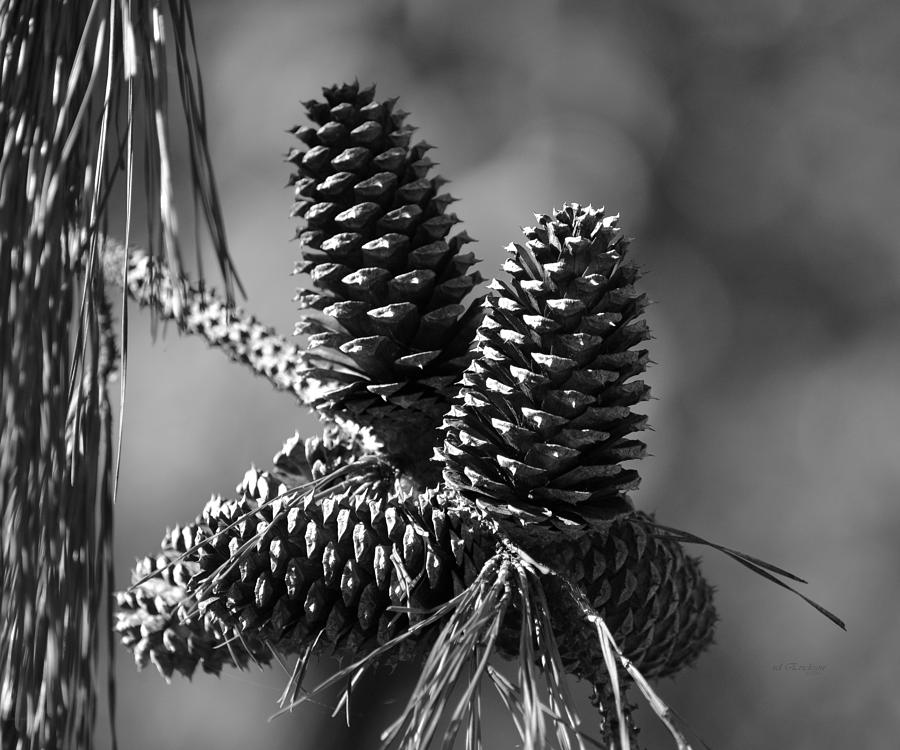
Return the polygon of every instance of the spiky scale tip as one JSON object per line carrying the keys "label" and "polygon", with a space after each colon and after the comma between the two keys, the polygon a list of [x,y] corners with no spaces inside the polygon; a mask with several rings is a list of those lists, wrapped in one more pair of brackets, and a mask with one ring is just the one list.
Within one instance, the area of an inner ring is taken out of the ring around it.
{"label": "spiky scale tip", "polygon": [[443,179],[428,176],[432,163],[425,154],[431,147],[425,142],[410,145],[413,128],[405,123],[406,114],[397,109],[394,100],[375,102],[374,89],[345,84],[324,89],[324,100],[305,103],[311,125],[299,126],[292,132],[307,148],[293,150],[287,159],[298,168],[292,178],[296,199],[293,214],[303,218],[307,226],[298,233],[303,259],[296,270],[310,275],[315,290],[297,294],[302,307],[322,314],[307,313],[297,326],[298,333],[310,334],[306,359],[309,376],[341,383],[314,404],[322,411],[371,426],[392,454],[420,454],[429,451],[422,434],[433,434],[449,403],[453,388],[468,360],[468,350],[481,314],[477,300],[466,306],[463,301],[482,278],[471,270],[475,255],[461,250],[470,239],[464,232],[448,236],[458,217],[446,211],[453,198],[440,192]]}
{"label": "spiky scale tip", "polygon": [[644,456],[645,445],[630,436],[645,427],[646,417],[633,412],[631,407],[650,396],[646,383],[632,379],[646,369],[647,351],[634,348],[650,336],[642,316],[647,299],[632,287],[640,272],[625,260],[627,242],[618,230],[617,217],[604,215],[603,210],[568,203],[552,216],[538,215],[538,226],[525,229],[526,244],[510,244],[504,269],[512,276],[509,282],[493,281],[494,294],[485,301],[486,315],[475,337],[475,357],[463,376],[459,396],[443,422],[444,444],[437,454],[444,463],[444,481],[494,513],[547,518],[562,525],[612,517],[633,509],[627,493],[638,485],[637,471],[623,468],[622,462]]}

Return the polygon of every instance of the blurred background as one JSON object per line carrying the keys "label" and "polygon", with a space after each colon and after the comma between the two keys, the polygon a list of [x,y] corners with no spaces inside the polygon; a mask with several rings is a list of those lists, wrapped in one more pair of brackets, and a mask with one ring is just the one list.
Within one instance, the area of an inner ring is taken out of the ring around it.
{"label": "blurred background", "polygon": [[[297,258],[285,153],[295,144],[285,131],[300,121],[300,101],[318,97],[323,85],[355,79],[377,84],[379,97],[399,96],[459,200],[455,209],[478,244],[482,275],[491,277],[531,216],[569,201],[605,205],[634,239],[633,256],[647,271],[653,356],[650,448],[635,501],[662,521],[769,560],[810,580],[804,592],[847,620],[846,634],[799,600],[715,552],[699,549],[721,613],[717,642],[691,672],[658,683],[661,695],[711,748],[891,746],[900,729],[898,658],[900,527],[900,7],[886,0],[653,0],[622,2],[384,0],[380,3],[193,0],[211,141],[230,242],[248,297],[244,306],[289,336],[295,321],[293,263]],[[265,469],[286,436],[317,432],[318,424],[285,396],[173,329],[152,344],[147,316],[132,314],[122,473],[117,514],[117,577],[124,586],[135,557],[155,550],[166,526],[192,519],[212,492],[230,493],[251,463]],[[376,748],[378,732],[397,714],[414,670],[381,674],[360,691],[349,731],[324,702],[268,722],[287,676],[279,669],[165,681],[152,669],[137,674],[127,653],[118,646],[120,742],[129,749]],[[649,709],[638,711],[647,748],[674,747]],[[489,713],[491,748],[515,747],[513,730],[500,710]],[[586,687],[576,686],[582,716],[592,717]],[[181,159],[181,196],[189,195],[186,157]]]}

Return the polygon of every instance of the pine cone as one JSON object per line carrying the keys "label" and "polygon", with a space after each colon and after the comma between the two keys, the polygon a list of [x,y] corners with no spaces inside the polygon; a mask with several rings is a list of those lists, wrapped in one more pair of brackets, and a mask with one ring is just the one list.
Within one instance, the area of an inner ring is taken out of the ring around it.
{"label": "pine cone", "polygon": [[[322,436],[301,439],[298,431],[286,441],[281,449],[273,458],[272,476],[279,482],[290,487],[326,477],[329,473],[354,464],[365,457],[376,457],[380,455],[380,446],[367,429],[358,429],[355,425],[328,423],[324,427]],[[253,484],[252,476],[255,470],[250,470],[237,488],[238,493]]]}
{"label": "pine cone", "polygon": [[[244,668],[251,662],[267,664],[273,656],[270,648],[254,635],[241,633],[208,607],[201,613],[192,592],[191,582],[201,569],[195,545],[211,533],[201,514],[191,525],[175,527],[167,532],[161,545],[161,554],[140,559],[132,573],[133,589],[117,593],[116,629],[126,647],[132,650],[139,669],[152,662],[167,680],[175,670],[190,678],[199,664],[205,672],[219,674],[224,664]],[[263,477],[253,468],[246,473],[237,490],[256,495],[269,493],[268,483],[303,484],[359,460],[369,450],[372,441],[365,433],[332,425],[327,425],[322,436],[301,441],[296,434],[286,442],[274,459],[275,467],[271,477]],[[214,496],[207,507],[220,507],[224,501],[220,496]]]}
{"label": "pine cone", "polygon": [[[648,678],[672,675],[693,662],[712,642],[716,619],[712,589],[702,576],[698,559],[688,556],[680,544],[653,536],[652,517],[640,512],[621,516],[608,523],[598,524],[584,534],[552,536],[533,556],[556,570],[565,572],[573,582],[584,590],[592,606],[603,618],[623,653]],[[577,609],[552,576],[546,583],[548,596],[554,609],[554,622],[561,655],[568,670],[595,683],[602,682],[606,668],[597,644],[596,633],[584,624]]]}
{"label": "pine cone", "polygon": [[[214,496],[195,523],[169,531],[163,543],[163,555],[140,562],[134,580],[157,574],[119,597],[118,629],[140,665],[152,660],[167,677],[174,669],[190,675],[198,663],[216,674],[224,663],[244,666],[251,659],[267,662],[270,648],[285,655],[312,649],[357,660],[421,619],[423,612],[444,604],[472,583],[498,545],[495,535],[452,496],[430,490],[413,499],[397,495],[392,472],[375,456],[363,453],[364,436],[330,428],[321,439],[289,440],[276,456],[276,472],[247,471],[234,501]],[[678,543],[653,537],[650,517],[635,512],[575,534],[538,534],[530,526],[512,538],[537,560],[566,576],[582,589],[605,620],[622,651],[648,676],[670,675],[693,660],[711,640],[715,618],[710,589]],[[597,638],[555,576],[543,579],[563,662],[570,672],[598,683],[605,681],[606,668]],[[347,476],[319,495],[302,498],[305,485],[289,492],[281,481],[331,480],[342,469]],[[515,619],[504,623],[499,652],[511,658],[519,654]],[[428,648],[435,629],[389,655],[393,659],[408,659]],[[390,607],[410,608],[410,612],[389,611]]]}
{"label": "pine cone", "polygon": [[297,201],[293,213],[306,219],[306,229],[298,233],[303,259],[296,270],[310,275],[317,290],[297,294],[303,308],[322,311],[322,318],[306,317],[298,324],[297,333],[311,334],[306,357],[310,376],[342,383],[314,404],[322,411],[371,426],[391,454],[431,455],[426,435],[433,434],[447,408],[455,384],[468,361],[468,350],[481,314],[476,300],[467,307],[460,303],[482,278],[469,270],[476,258],[460,249],[470,240],[464,232],[446,238],[458,218],[445,210],[454,199],[438,192],[445,180],[427,175],[434,162],[427,158],[428,143],[409,144],[413,128],[405,123],[406,114],[395,107],[395,100],[374,102],[374,88],[360,90],[358,84],[324,88],[325,102],[311,101],[304,104],[313,126],[298,126],[293,133],[309,148],[293,150],[288,158],[299,170],[292,178]]}
{"label": "pine cone", "polygon": [[603,211],[570,203],[552,216],[538,215],[538,227],[525,229],[526,245],[511,244],[504,268],[513,277],[509,283],[495,280],[490,287],[496,292],[486,302],[487,312],[476,336],[476,356],[463,376],[460,396],[443,423],[445,442],[438,456],[445,462],[444,481],[493,512],[521,517],[543,516],[560,525],[594,519],[608,519],[633,509],[627,492],[639,484],[637,472],[622,467],[620,462],[644,456],[646,446],[629,435],[645,427],[646,418],[630,408],[650,395],[646,383],[631,379],[646,369],[647,351],[632,348],[649,337],[646,324],[641,318],[647,299],[632,288],[639,274],[635,266],[624,262],[627,241],[619,233],[616,217],[605,217]]}
{"label": "pine cone", "polygon": [[[315,651],[327,651],[358,658],[404,631],[422,615],[389,611],[389,607],[403,607],[422,612],[445,602],[472,582],[492,549],[492,539],[478,537],[471,522],[435,492],[426,492],[414,500],[395,496],[393,479],[377,464],[356,471],[322,498],[302,500],[302,490],[292,495],[268,473],[248,472],[235,502],[212,502],[204,509],[198,533],[209,537],[220,534],[196,552],[202,573],[191,582],[202,612],[210,612],[226,626],[264,641],[283,653],[301,652],[315,642]],[[399,658],[409,658],[410,650],[400,652]]]}

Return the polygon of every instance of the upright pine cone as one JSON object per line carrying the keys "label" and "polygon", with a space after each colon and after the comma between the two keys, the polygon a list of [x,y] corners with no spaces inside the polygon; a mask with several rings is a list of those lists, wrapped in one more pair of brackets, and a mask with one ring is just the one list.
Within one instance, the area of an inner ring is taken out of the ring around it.
{"label": "upright pine cone", "polygon": [[617,217],[605,217],[603,211],[570,203],[552,216],[538,215],[538,227],[525,229],[526,244],[512,244],[504,268],[512,277],[510,282],[492,281],[493,294],[486,302],[487,312],[476,336],[475,357],[464,374],[459,397],[444,421],[445,442],[438,455],[444,462],[444,481],[494,512],[523,516],[540,515],[562,524],[614,517],[633,508],[627,493],[640,481],[636,471],[622,468],[621,461],[643,457],[646,446],[630,434],[645,427],[646,418],[630,408],[650,395],[646,383],[631,379],[645,370],[648,352],[633,348],[650,336],[642,316],[647,300],[632,287],[640,272],[624,261],[627,244],[617,228]]}
{"label": "upright pine cone", "polygon": [[430,147],[425,141],[409,146],[413,128],[405,123],[406,114],[395,107],[395,99],[376,103],[373,90],[353,84],[324,88],[324,100],[304,103],[312,126],[299,126],[292,132],[309,148],[293,150],[288,157],[298,170],[291,180],[297,196],[293,214],[305,218],[306,228],[298,233],[303,259],[296,271],[309,274],[317,291],[301,291],[297,298],[304,309],[321,311],[322,317],[304,317],[296,332],[310,334],[306,358],[310,376],[343,383],[317,400],[315,406],[326,413],[371,426],[392,454],[430,455],[430,445],[423,435],[433,434],[447,408],[455,384],[467,362],[467,353],[481,313],[477,301],[465,307],[463,300],[482,278],[470,269],[476,257],[460,250],[470,240],[464,232],[447,238],[458,217],[445,211],[454,198],[439,192],[445,180],[427,176],[434,163],[425,156]]}

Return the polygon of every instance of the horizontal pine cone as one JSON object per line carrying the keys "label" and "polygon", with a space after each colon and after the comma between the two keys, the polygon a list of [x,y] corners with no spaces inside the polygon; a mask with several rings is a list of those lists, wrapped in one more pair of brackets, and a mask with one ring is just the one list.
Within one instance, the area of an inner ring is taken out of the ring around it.
{"label": "horizontal pine cone", "polygon": [[[171,626],[144,629],[152,637],[136,657],[156,663],[162,670],[187,672],[198,663],[210,671],[260,655],[259,643],[286,654],[312,650],[360,659],[469,586],[495,551],[498,540],[452,498],[432,490],[407,499],[397,496],[392,474],[378,458],[364,456],[349,464],[353,439],[339,433],[326,440],[289,441],[277,456],[276,472],[293,477],[298,469],[332,484],[320,494],[303,485],[288,491],[275,474],[249,470],[239,488],[238,500],[212,499],[194,524],[171,531],[164,542],[164,556],[144,565],[155,566],[158,574],[120,597],[120,629],[127,646],[137,648],[136,629],[162,612]],[[677,543],[653,538],[648,516],[633,513],[575,535],[530,533],[522,545],[531,556],[572,579],[605,619],[622,651],[648,676],[668,675],[691,662],[710,641],[715,618],[709,586],[703,581],[696,562]],[[561,655],[572,674],[603,682],[605,670],[595,632],[581,618],[553,575],[544,578]],[[387,658],[410,659],[429,646],[438,624],[415,641],[411,639]],[[159,645],[169,630],[195,639],[163,655]],[[239,632],[241,639],[230,642],[245,649],[232,656],[219,647],[223,640]],[[515,653],[515,639],[503,639],[506,656]],[[163,608],[156,599],[162,591],[175,598]],[[173,552],[183,556],[176,564]]]}
{"label": "horizontal pine cone", "polygon": [[374,89],[351,84],[324,88],[324,100],[304,104],[311,125],[300,125],[292,132],[307,148],[293,150],[287,158],[298,170],[292,177],[296,200],[293,213],[302,217],[307,225],[298,233],[303,259],[296,270],[310,275],[315,290],[297,294],[302,307],[322,314],[305,314],[296,330],[309,335],[307,360],[309,377],[340,381],[340,386],[318,400],[318,409],[371,427],[394,455],[430,453],[429,441],[417,439],[434,431],[446,410],[455,385],[468,360],[468,350],[481,314],[477,301],[466,305],[463,301],[482,278],[469,268],[476,262],[472,252],[461,252],[470,239],[465,233],[448,236],[458,217],[446,211],[454,198],[439,191],[445,180],[427,175],[434,164],[426,155],[431,146],[424,142],[409,145],[414,128],[405,123],[406,115],[395,106],[395,100],[374,101]]}
{"label": "horizontal pine cone", "polygon": [[[193,524],[171,528],[162,541],[160,555],[140,558],[132,573],[133,588],[116,594],[117,606],[115,629],[125,646],[132,650],[138,669],[152,662],[167,679],[176,671],[190,677],[198,666],[208,673],[219,674],[223,666],[246,667],[249,663],[268,664],[272,656],[270,648],[257,637],[241,633],[215,617],[213,612],[200,613],[195,596],[189,594],[191,580],[200,572],[200,565],[192,549],[198,541],[198,530],[203,523],[201,515]],[[322,436],[301,441],[296,433],[275,456],[274,482],[303,483],[355,462],[372,449],[372,439],[363,431],[349,430],[330,424],[325,429]],[[264,487],[257,471],[251,470],[245,476],[237,491],[252,485],[255,493]],[[222,504],[222,497],[214,497],[210,504]]]}
{"label": "horizontal pine cone", "polygon": [[[262,473],[245,482],[240,499],[226,503],[212,502],[206,507],[195,539],[209,539],[197,552],[201,573],[194,583],[200,609],[244,633],[251,633],[284,653],[298,652],[315,642],[317,650],[359,657],[402,632],[425,611],[450,599],[472,581],[492,550],[490,540],[477,538],[471,523],[434,493],[424,493],[414,500],[404,500],[392,495],[393,482],[383,477],[377,463],[370,472],[356,472],[341,486],[330,488],[325,497],[303,497],[303,490],[274,499],[283,490]],[[417,612],[395,612],[391,607],[409,608]]]}

